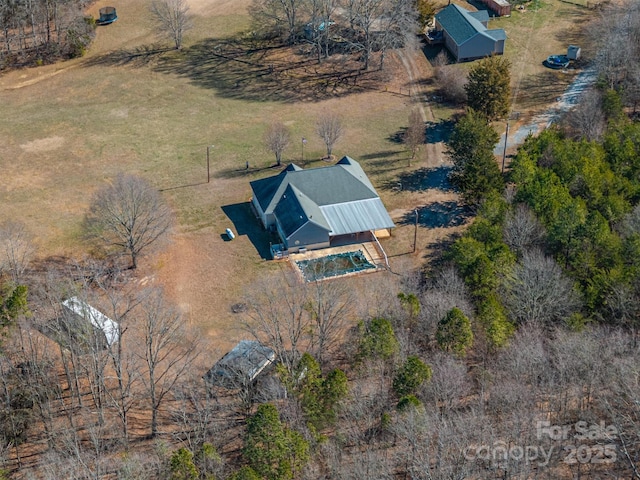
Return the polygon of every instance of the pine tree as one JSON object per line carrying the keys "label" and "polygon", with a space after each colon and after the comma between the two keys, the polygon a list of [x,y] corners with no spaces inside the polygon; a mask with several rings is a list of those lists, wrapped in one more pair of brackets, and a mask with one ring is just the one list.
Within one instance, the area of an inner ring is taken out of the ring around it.
{"label": "pine tree", "polygon": [[467,94],[469,107],[483,114],[490,121],[503,118],[508,114],[511,99],[510,82],[510,62],[502,56],[491,56],[484,59],[471,68],[468,77],[468,82],[465,87]]}
{"label": "pine tree", "polygon": [[467,349],[473,344],[473,335],[469,320],[460,309],[453,307],[447,314],[438,324],[436,335],[436,339],[439,346],[446,351],[451,351],[461,356],[465,355]]}
{"label": "pine tree", "polygon": [[488,123],[483,115],[473,110],[469,110],[465,116],[458,122],[448,142],[448,152],[454,164],[450,177],[451,182],[462,191],[463,196],[468,203],[477,205],[492,192],[502,193],[504,186],[504,181],[497,163],[493,154],[493,149],[498,140],[498,135]]}

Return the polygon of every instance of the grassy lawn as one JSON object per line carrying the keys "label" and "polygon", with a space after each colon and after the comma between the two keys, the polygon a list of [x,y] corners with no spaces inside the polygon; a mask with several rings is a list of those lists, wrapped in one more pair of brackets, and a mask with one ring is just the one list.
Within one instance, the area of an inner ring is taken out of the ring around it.
{"label": "grassy lawn", "polygon": [[512,83],[514,88],[513,111],[535,111],[542,110],[548,104],[553,102],[573,79],[573,75],[545,68],[542,63],[549,55],[566,53],[567,47],[571,44],[581,45],[583,53],[587,57],[592,54],[586,44],[582,31],[587,23],[593,16],[593,11],[575,3],[570,3],[559,0],[539,0],[538,8],[519,11],[513,8],[511,16],[492,19],[489,24],[490,28],[503,28],[507,33],[508,38],[505,47],[505,57],[512,63]]}
{"label": "grassy lawn", "polygon": [[[269,239],[261,237],[246,205],[251,196],[249,181],[276,173],[273,156],[262,147],[263,131],[272,120],[282,121],[291,128],[293,141],[283,158],[306,167],[323,166],[324,146],[315,133],[315,119],[328,110],[342,115],[346,133],[333,150],[336,156],[349,155],[359,161],[376,186],[389,211],[402,212],[438,199],[423,190],[399,191],[398,178],[425,165],[425,157],[416,160],[411,168],[397,135],[406,124],[412,101],[406,94],[406,74],[397,59],[389,58],[391,75],[377,83],[333,83],[315,72],[312,63],[301,62],[291,69],[272,52],[268,61],[261,51],[237,57],[233,37],[248,28],[247,0],[191,1],[195,21],[181,52],[168,50],[158,39],[148,19],[147,2],[136,0],[118,6],[119,20],[100,29],[86,57],[56,65],[11,72],[0,77],[0,103],[7,114],[0,116],[0,169],[3,179],[0,183],[1,220],[16,219],[23,221],[36,238],[39,256],[62,255],[81,257],[89,248],[81,239],[81,223],[93,192],[120,172],[136,173],[150,180],[173,206],[178,220],[172,243],[163,253],[145,262],[139,275],[165,286],[187,317],[220,342],[239,337],[230,332],[236,320],[229,311],[229,305],[239,302],[256,277],[284,268],[263,258]],[[544,0],[540,9],[491,21],[490,28],[505,28],[509,36],[506,54],[514,66],[516,88],[515,109],[542,109],[570,79],[540,66],[547,55],[564,51],[569,43],[580,43],[574,32],[586,16],[586,9],[554,0]],[[410,218],[385,244],[393,256],[412,251],[413,231]],[[420,248],[428,247],[444,235],[442,229],[423,229],[419,235]],[[431,105],[435,121],[447,120],[454,111],[445,106]],[[211,182],[206,182],[206,146],[211,146]],[[238,230],[237,240],[226,242],[222,234],[227,226]],[[274,62],[275,74],[265,74],[266,61]],[[104,2],[96,3],[89,12],[95,15]],[[409,264],[423,261],[420,251]],[[302,136],[307,139],[302,162]],[[449,200],[443,196],[440,204],[446,208]],[[443,159],[426,159],[434,166]]]}
{"label": "grassy lawn", "polygon": [[[316,83],[312,71],[300,70],[273,80],[215,55],[216,44],[225,44],[229,36],[248,27],[248,18],[244,13],[247,2],[216,3],[196,9],[195,27],[187,36],[183,52],[168,51],[158,40],[148,22],[146,2],[137,0],[118,7],[118,22],[97,30],[97,37],[86,57],[56,65],[11,72],[0,77],[0,103],[9,115],[0,115],[1,220],[20,219],[34,236],[41,259],[55,254],[80,259],[90,248],[81,237],[81,224],[93,192],[120,172],[136,173],[152,181],[176,211],[177,227],[169,246],[158,255],[142,261],[138,277],[142,285],[163,285],[188,319],[219,344],[228,344],[243,335],[234,330],[237,320],[229,311],[229,306],[240,301],[255,278],[283,267],[263,259],[269,239],[251,229],[257,225],[246,205],[251,195],[249,181],[276,173],[273,156],[262,147],[263,131],[272,120],[279,120],[291,127],[293,142],[284,155],[285,162],[295,161],[307,166],[324,166],[324,147],[314,130],[317,117],[326,110],[341,114],[347,131],[334,149],[335,156],[350,155],[361,162],[377,185],[405,166],[406,155],[393,138],[407,122],[409,97],[363,86],[331,96],[333,86]],[[319,87],[314,100],[298,101],[296,82]],[[227,242],[222,234],[227,226],[241,232],[233,242]],[[211,182],[206,183],[206,150],[211,144]],[[380,195],[393,206],[397,199],[383,188]],[[308,139],[302,163],[301,137]]]}

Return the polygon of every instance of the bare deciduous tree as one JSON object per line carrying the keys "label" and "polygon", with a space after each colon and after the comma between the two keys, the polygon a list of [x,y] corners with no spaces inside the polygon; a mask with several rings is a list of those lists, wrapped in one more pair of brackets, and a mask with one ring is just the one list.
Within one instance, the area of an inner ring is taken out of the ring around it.
{"label": "bare deciduous tree", "polygon": [[640,4],[633,1],[625,1],[608,4],[604,13],[594,22],[589,31],[595,43],[599,47],[596,55],[595,64],[599,74],[609,88],[620,88],[624,91],[634,92],[638,87],[637,82],[637,62],[630,60],[638,58],[640,51]]}
{"label": "bare deciduous tree", "polygon": [[112,184],[100,190],[95,194],[85,221],[85,228],[90,236],[101,238],[107,246],[123,250],[131,257],[131,268],[136,269],[138,259],[142,252],[162,238],[169,230],[172,224],[172,217],[170,209],[166,206],[157,190],[152,187],[147,181],[137,176],[120,174],[116,178]]}
{"label": "bare deciduous tree", "polygon": [[189,6],[186,0],[154,0],[151,5],[151,12],[160,33],[164,36],[171,39],[178,50],[182,48],[184,33],[192,27],[192,21],[189,12]]}
{"label": "bare deciduous tree", "polygon": [[565,320],[579,308],[579,299],[571,281],[564,274],[556,262],[552,258],[545,256],[540,250],[524,251],[521,259],[513,268],[512,272],[503,279],[502,289],[504,302],[511,319],[519,323],[538,322],[542,324],[558,321]]}
{"label": "bare deciduous tree", "polygon": [[269,125],[269,126],[265,132],[264,137],[264,146],[270,151],[275,154],[277,165],[280,166],[282,159],[282,154],[291,142],[291,135],[289,129],[281,122],[275,121]]}
{"label": "bare deciduous tree", "polygon": [[369,64],[374,47],[376,24],[387,10],[389,0],[352,0],[348,2],[349,14],[353,28],[354,37],[352,40],[354,47],[362,52],[362,61],[364,70],[369,69]]}
{"label": "bare deciduous tree", "polygon": [[141,338],[141,345],[138,354],[145,364],[145,372],[141,375],[147,391],[151,416],[150,434],[154,437],[158,434],[158,416],[165,397],[169,394],[185,371],[189,369],[198,352],[196,348],[195,340],[191,338],[186,329],[182,317],[178,313],[165,303],[161,290],[154,290],[145,301],[142,306],[143,313],[138,320]]}
{"label": "bare deciduous tree", "polygon": [[302,15],[301,11],[304,5],[303,0],[253,0],[250,11],[255,26],[258,30],[263,29],[269,34],[273,32],[286,34],[287,38],[287,43],[292,44],[296,42],[299,36],[299,29]]}
{"label": "bare deciduous tree", "polygon": [[436,407],[440,404],[444,411],[454,408],[458,402],[470,392],[471,386],[466,375],[467,369],[464,362],[450,355],[440,353],[430,360],[433,372],[431,380],[424,388],[427,398],[434,400]]}
{"label": "bare deciduous tree", "polygon": [[581,96],[578,104],[575,108],[568,112],[564,120],[571,131],[572,135],[577,138],[584,138],[589,141],[600,141],[606,129],[606,119],[602,107],[602,102],[601,93],[595,89],[590,89]]}
{"label": "bare deciduous tree", "polygon": [[[339,0],[310,0],[308,4],[310,11],[310,21],[305,30],[305,35],[307,39],[312,41],[316,50],[318,63],[321,63],[322,59],[329,56],[329,50],[331,34],[334,23],[333,18],[338,6]],[[308,37],[307,30],[310,28],[311,38]]]}
{"label": "bare deciduous tree", "polygon": [[252,288],[253,294],[248,300],[247,319],[243,325],[244,329],[256,339],[274,350],[278,362],[284,365],[288,372],[292,373],[301,356],[309,348],[308,335],[311,324],[308,312],[305,309],[305,293],[294,276],[283,275],[262,279]]}
{"label": "bare deciduous tree", "polygon": [[5,221],[0,226],[0,274],[7,272],[14,283],[19,284],[34,252],[34,248],[31,236],[23,224],[12,221]]}
{"label": "bare deciduous tree", "polygon": [[544,228],[537,219],[531,210],[524,204],[517,204],[514,209],[507,214],[503,230],[503,236],[505,243],[520,256],[525,250],[541,246],[544,240]]}
{"label": "bare deciduous tree", "polygon": [[342,283],[333,280],[332,282],[314,282],[308,289],[308,300],[304,305],[311,317],[311,350],[320,364],[327,361],[340,343],[346,325],[353,313],[353,293]]}
{"label": "bare deciduous tree", "polygon": [[418,48],[415,32],[418,31],[418,14],[414,3],[401,0],[389,0],[385,3],[383,12],[376,20],[379,29],[375,33],[375,46],[380,52],[379,60],[380,58],[379,69],[383,70],[387,51],[394,49],[405,48],[408,50],[414,50]]}
{"label": "bare deciduous tree", "polygon": [[467,316],[471,317],[474,311],[464,282],[457,273],[454,268],[446,268],[440,272],[436,278],[427,286],[421,298],[422,307],[418,324],[420,330],[421,336],[424,340],[434,337],[438,323],[452,308],[456,307],[462,310]]}
{"label": "bare deciduous tree", "polygon": [[448,65],[448,57],[446,51],[442,50],[436,57],[434,61],[435,75],[441,93],[446,99],[455,103],[464,103],[467,99],[467,95],[465,87],[468,80],[466,72],[458,65]]}
{"label": "bare deciduous tree", "polygon": [[344,129],[340,115],[330,112],[329,112],[320,116],[316,125],[316,131],[326,146],[327,152],[327,158],[331,158],[333,147],[344,134]]}
{"label": "bare deciduous tree", "polygon": [[140,382],[140,358],[135,354],[133,346],[136,340],[132,334],[136,329],[132,327],[134,311],[142,299],[140,294],[123,288],[117,289],[110,288],[106,285],[99,284],[101,291],[108,305],[107,315],[118,324],[119,332],[119,341],[107,345],[107,354],[109,358],[111,371],[116,380],[116,387],[107,389],[108,402],[116,412],[121,424],[124,444],[128,445],[130,434],[129,430],[130,412],[135,406],[137,402],[136,388]]}
{"label": "bare deciduous tree", "polygon": [[577,311],[580,305],[580,301],[571,281],[565,276],[560,267],[554,260],[538,250],[524,252],[520,261],[513,268],[510,274],[503,279],[503,298],[510,318],[519,323],[538,322],[544,324],[568,319],[571,314]]}

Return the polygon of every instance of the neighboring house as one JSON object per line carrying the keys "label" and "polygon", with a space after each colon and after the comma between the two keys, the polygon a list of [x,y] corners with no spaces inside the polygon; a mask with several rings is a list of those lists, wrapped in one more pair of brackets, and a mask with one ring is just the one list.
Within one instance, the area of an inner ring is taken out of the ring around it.
{"label": "neighboring house", "polygon": [[276,356],[273,350],[257,341],[242,340],[230,351],[226,354],[205,374],[204,379],[211,384],[228,388],[243,388],[255,381],[262,372],[274,363]]}
{"label": "neighboring house", "polygon": [[455,4],[451,4],[435,15],[435,27],[437,31],[442,31],[445,45],[457,61],[468,61],[496,54],[500,55],[504,53],[506,34],[503,29],[488,30],[489,13],[485,10],[473,12],[468,11]]}
{"label": "neighboring house", "polygon": [[63,310],[63,318],[65,326],[71,336],[76,339],[83,338],[85,342],[96,343],[102,347],[111,346],[119,340],[120,336],[120,330],[118,324],[90,305],[76,297],[72,297],[62,302]]}
{"label": "neighboring house", "polygon": [[366,239],[376,235],[376,231],[387,234],[394,225],[377,193],[358,162],[346,156],[333,166],[304,170],[294,164],[290,164],[279,175],[251,182],[253,194],[252,203],[265,228],[272,229],[278,232],[286,250],[293,253],[310,249],[326,248],[338,242],[346,243],[352,238],[358,238],[364,232]]}

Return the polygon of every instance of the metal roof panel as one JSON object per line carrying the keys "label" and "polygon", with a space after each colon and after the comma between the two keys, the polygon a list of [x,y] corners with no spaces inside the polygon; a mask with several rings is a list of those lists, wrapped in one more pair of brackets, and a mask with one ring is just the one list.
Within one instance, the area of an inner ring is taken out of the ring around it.
{"label": "metal roof panel", "polygon": [[356,233],[365,231],[391,228],[395,227],[382,202],[379,198],[369,199],[332,205],[322,206],[320,208],[331,228],[331,236]]}

